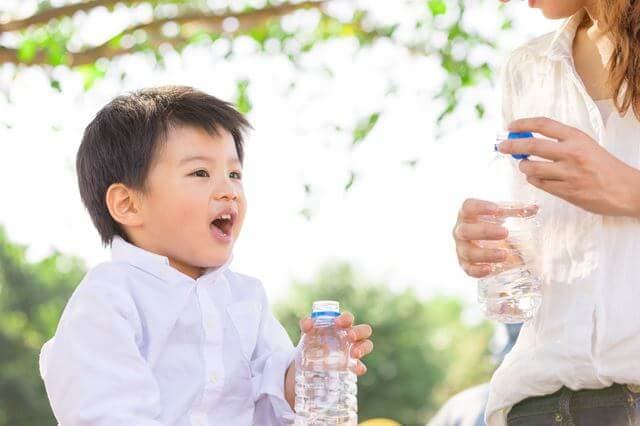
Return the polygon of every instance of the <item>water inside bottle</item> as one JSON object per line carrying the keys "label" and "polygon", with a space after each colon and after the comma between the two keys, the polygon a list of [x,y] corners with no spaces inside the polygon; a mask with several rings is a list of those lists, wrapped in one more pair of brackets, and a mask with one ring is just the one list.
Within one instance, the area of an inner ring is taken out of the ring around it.
{"label": "water inside bottle", "polygon": [[501,249],[507,251],[507,258],[503,263],[491,264],[492,270],[490,275],[478,281],[478,299],[485,314],[488,318],[507,323],[517,323],[525,321],[533,317],[539,308],[541,301],[541,281],[535,272],[535,254],[539,243],[536,239],[537,229],[539,225],[536,218],[539,208],[536,204],[514,203],[497,203],[500,208],[500,213],[493,216],[483,216],[481,220],[500,224],[508,230],[509,234],[506,240],[498,241],[479,241],[479,245],[486,248]]}
{"label": "water inside bottle", "polygon": [[318,318],[313,330],[303,336],[296,362],[296,398],[295,402],[296,416],[296,426],[318,426],[322,425],[343,426],[357,426],[357,378],[354,372],[356,360],[350,356],[351,343],[348,338],[346,330],[336,327],[332,320],[325,318]]}

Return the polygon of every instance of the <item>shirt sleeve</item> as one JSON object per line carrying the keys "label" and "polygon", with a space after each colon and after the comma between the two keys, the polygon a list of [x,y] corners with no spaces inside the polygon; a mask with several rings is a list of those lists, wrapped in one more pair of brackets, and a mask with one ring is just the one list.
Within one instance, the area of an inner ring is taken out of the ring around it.
{"label": "shirt sleeve", "polygon": [[281,425],[283,417],[293,416],[293,411],[286,400],[284,392],[285,375],[288,368],[293,361],[296,353],[291,341],[283,327],[273,315],[268,303],[263,287],[260,284],[262,310],[260,327],[254,352],[251,361],[252,380],[256,405],[254,417],[254,424],[260,426]]}
{"label": "shirt sleeve", "polygon": [[504,130],[515,119],[514,108],[514,102],[517,96],[517,95],[514,85],[514,68],[513,53],[507,60],[504,65],[501,72],[501,90],[502,94],[501,99],[502,119],[502,123]]}
{"label": "shirt sleeve", "polygon": [[140,353],[136,341],[139,336],[137,314],[131,298],[127,295],[110,288],[109,284],[86,278],[71,299],[64,312],[54,338],[43,347],[40,359],[41,373],[52,409],[59,423],[65,426],[110,426],[114,425],[163,426],[158,419],[161,412],[159,389],[149,366]]}

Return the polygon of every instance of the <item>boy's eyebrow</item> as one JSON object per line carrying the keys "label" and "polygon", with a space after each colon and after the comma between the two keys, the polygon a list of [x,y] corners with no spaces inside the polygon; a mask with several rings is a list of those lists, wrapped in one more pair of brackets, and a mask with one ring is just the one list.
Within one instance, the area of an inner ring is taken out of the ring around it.
{"label": "boy's eyebrow", "polygon": [[[215,164],[216,160],[215,158],[204,155],[193,155],[195,156],[191,156],[183,158],[179,163],[181,165],[189,162],[201,160],[199,161],[214,162]],[[229,165],[230,164],[241,164],[239,158],[234,156],[228,160]]]}

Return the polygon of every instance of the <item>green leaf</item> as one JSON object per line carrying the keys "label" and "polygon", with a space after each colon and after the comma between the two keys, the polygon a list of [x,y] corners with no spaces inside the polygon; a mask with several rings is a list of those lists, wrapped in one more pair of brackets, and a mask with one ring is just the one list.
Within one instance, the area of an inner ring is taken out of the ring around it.
{"label": "green leaf", "polygon": [[352,187],[355,182],[356,178],[356,173],[352,171],[351,171],[349,179],[345,185],[344,190],[347,191]]}
{"label": "green leaf", "polygon": [[251,111],[253,107],[248,95],[248,89],[250,82],[247,80],[241,80],[236,83],[237,94],[236,95],[236,105],[239,111],[243,114],[247,114]]}
{"label": "green leaf", "polygon": [[83,65],[78,67],[77,71],[82,75],[84,83],[84,89],[89,90],[98,80],[102,79],[106,75],[106,71],[101,67],[94,63],[94,64]]}
{"label": "green leaf", "polygon": [[32,39],[25,39],[21,44],[18,50],[17,54],[20,61],[27,62],[31,62],[34,58],[38,49],[38,45],[36,41]]}
{"label": "green leaf", "polygon": [[50,84],[51,88],[55,90],[55,91],[62,92],[60,81],[56,79],[52,79],[50,82]]}
{"label": "green leaf", "polygon": [[429,0],[427,4],[433,16],[436,16],[445,14],[447,10],[446,4],[444,0]]}
{"label": "green leaf", "polygon": [[352,145],[356,145],[365,139],[375,126],[378,121],[380,116],[380,112],[376,112],[359,121],[353,133],[353,140]]}
{"label": "green leaf", "polygon": [[304,208],[299,211],[299,214],[304,217],[307,221],[311,220],[312,214],[310,209],[308,208]]}
{"label": "green leaf", "polygon": [[513,20],[509,19],[505,19],[501,26],[501,30],[505,31],[513,28]]}

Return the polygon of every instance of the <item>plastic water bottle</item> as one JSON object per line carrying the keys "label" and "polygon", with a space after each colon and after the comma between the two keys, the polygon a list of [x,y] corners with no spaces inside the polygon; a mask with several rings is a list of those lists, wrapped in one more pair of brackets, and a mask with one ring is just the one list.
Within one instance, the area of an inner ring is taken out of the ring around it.
{"label": "plastic water bottle", "polygon": [[335,327],[335,320],[339,315],[339,303],[334,301],[315,301],[312,308],[313,330],[302,337],[296,361],[296,396],[295,401],[296,425],[301,426],[339,425],[357,426],[357,379],[353,370],[356,360],[350,356],[351,345],[346,330]]}
{"label": "plastic water bottle", "polygon": [[[492,264],[492,270],[490,275],[478,281],[478,300],[486,316],[491,319],[506,323],[519,323],[531,319],[536,313],[541,303],[541,280],[535,270],[536,251],[539,247],[537,239],[539,224],[537,213],[539,209],[533,191],[518,167],[519,160],[528,158],[526,154],[505,155],[498,152],[496,144],[496,154],[489,166],[488,172],[481,181],[481,194],[478,198],[493,202],[499,206],[501,213],[490,216],[483,216],[479,220],[500,224],[508,230],[508,238],[502,241],[480,241],[479,245],[486,248],[501,249],[507,251],[507,259],[499,264]],[[510,133],[506,136],[510,139],[534,137],[530,132]]]}

